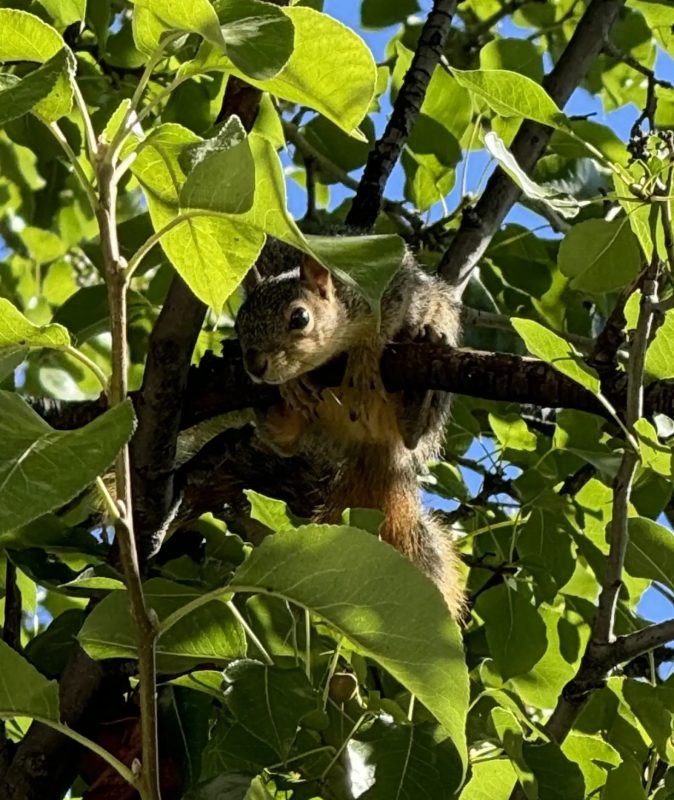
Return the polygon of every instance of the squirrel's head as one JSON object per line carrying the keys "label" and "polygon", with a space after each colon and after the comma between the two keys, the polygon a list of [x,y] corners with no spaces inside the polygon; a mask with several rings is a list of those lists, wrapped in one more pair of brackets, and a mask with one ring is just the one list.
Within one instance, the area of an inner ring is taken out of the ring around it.
{"label": "squirrel's head", "polygon": [[344,336],[347,319],[347,310],[338,297],[329,271],[313,260],[306,258],[298,268],[263,280],[246,299],[238,313],[236,327],[243,354],[245,368],[255,382],[279,384],[319,367],[346,348]]}

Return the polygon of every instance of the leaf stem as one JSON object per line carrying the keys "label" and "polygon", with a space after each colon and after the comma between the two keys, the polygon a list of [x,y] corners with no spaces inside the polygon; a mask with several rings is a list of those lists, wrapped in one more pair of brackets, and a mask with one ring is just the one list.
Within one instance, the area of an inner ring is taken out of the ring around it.
{"label": "leaf stem", "polygon": [[129,107],[126,111],[120,125],[111,142],[105,154],[104,159],[107,163],[115,165],[124,142],[129,131],[129,123],[136,111],[156,66],[163,56],[167,47],[184,34],[176,33],[165,37],[157,49],[150,57],[140,78],[131,100]]}
{"label": "leaf stem", "polygon": [[98,365],[92,360],[77,348],[71,345],[69,345],[62,349],[63,351],[77,360],[89,369],[95,376],[99,382],[104,393],[108,394],[108,378]]}
{"label": "leaf stem", "polygon": [[139,780],[129,768],[107,750],[92,740],[84,736],[67,725],[63,723],[44,718],[34,717],[35,721],[39,722],[65,735],[97,755],[116,770],[130,785],[137,789],[140,789]]}
{"label": "leaf stem", "polygon": [[249,638],[257,648],[268,666],[273,666],[273,660],[265,648],[248,623],[233,602],[230,600],[225,603],[235,617],[240,623]]}
{"label": "leaf stem", "polygon": [[334,765],[338,761],[349,742],[357,732],[360,727],[367,717],[372,716],[372,712],[366,711],[358,718],[350,731],[338,749],[335,754],[321,774],[319,780],[323,781]]}
{"label": "leaf stem", "polygon": [[179,225],[195,217],[206,216],[217,216],[214,212],[201,210],[192,210],[181,212],[160,229],[152,234],[139,248],[130,258],[125,270],[127,280],[129,280],[141,262],[154,246],[159,243],[164,236]]}
{"label": "leaf stem", "polygon": [[88,148],[91,163],[95,163],[96,158],[98,151],[98,144],[92,121],[80,88],[76,80],[72,78],[71,83],[75,102],[82,118],[85,131],[85,136]]}
{"label": "leaf stem", "polygon": [[94,214],[96,213],[98,205],[98,200],[93,186],[91,182],[87,177],[76,155],[70,146],[65,136],[56,122],[51,122],[48,127],[64,151],[74,170],[78,178],[80,183],[86,194],[90,205]]}

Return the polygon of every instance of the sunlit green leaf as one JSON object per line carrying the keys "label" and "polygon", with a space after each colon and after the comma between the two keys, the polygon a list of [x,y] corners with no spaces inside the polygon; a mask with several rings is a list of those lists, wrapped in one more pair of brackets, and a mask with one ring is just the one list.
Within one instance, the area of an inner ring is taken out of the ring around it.
{"label": "sunlit green leaf", "polygon": [[133,0],[134,4],[152,13],[168,27],[176,30],[199,33],[207,40],[221,47],[224,43],[217,16],[212,6],[208,0],[190,0],[189,4],[171,2],[171,0]]}
{"label": "sunlit green leaf", "polygon": [[507,70],[484,69],[466,71],[452,68],[452,74],[463,87],[479,96],[498,114],[505,117],[521,117],[530,119],[555,128],[568,129],[568,120],[541,86],[526,76]]}
{"label": "sunlit green leaf", "polygon": [[[316,613],[367,654],[383,666],[424,703],[445,728],[462,758],[465,752],[464,723],[467,699],[466,672],[456,623],[449,616],[440,593],[418,569],[389,546],[366,533],[348,527],[310,525],[267,538],[235,573],[231,586],[232,590],[279,595]],[[371,563],[377,563],[377,571],[371,569]]]}
{"label": "sunlit green leaf", "polygon": [[640,263],[640,255],[637,242],[626,220],[622,218],[610,222],[603,220],[589,220],[575,224],[567,234],[560,247],[558,264],[562,272],[572,278],[571,286],[581,291],[600,293],[623,287],[637,275]]}
{"label": "sunlit green leaf", "polygon": [[[225,603],[214,598],[187,615],[158,637],[157,645],[158,669],[167,672],[178,672],[200,663],[219,662],[246,655],[245,635],[239,623]],[[126,591],[114,591],[96,606],[85,622],[78,637],[83,648],[93,658],[136,658],[136,638]],[[202,592],[158,577],[144,583],[145,602],[158,614],[160,622],[191,601],[200,596]]]}
{"label": "sunlit green leaf", "polygon": [[[106,412],[84,427],[70,431],[58,431],[53,429],[37,415],[18,395],[0,391],[0,531],[7,531],[25,524],[69,501],[109,467],[120,449],[130,438],[134,425],[134,415],[131,403],[127,401]],[[58,468],[65,463],[69,464],[67,469]]]}

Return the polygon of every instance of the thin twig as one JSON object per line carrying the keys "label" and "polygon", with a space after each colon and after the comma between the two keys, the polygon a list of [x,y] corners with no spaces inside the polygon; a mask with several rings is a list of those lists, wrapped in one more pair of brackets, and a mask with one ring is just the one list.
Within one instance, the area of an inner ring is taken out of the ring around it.
{"label": "thin twig", "polygon": [[432,8],[423,27],[411,64],[396,98],[391,115],[382,136],[371,150],[353,202],[346,219],[347,223],[367,231],[373,226],[380,210],[385,186],[417,119],[434,71],[442,53],[450,30],[452,18],[456,10],[457,0],[434,0]]}
{"label": "thin twig", "polygon": [[[129,598],[137,645],[140,686],[141,735],[142,741],[141,794],[142,800],[160,800],[156,690],[156,669],[155,648],[157,628],[156,615],[146,604],[144,595],[133,527],[130,459],[128,446],[124,446],[115,464],[117,500],[117,514],[113,516],[117,544]],[[112,374],[110,382],[109,400],[112,408],[125,400],[127,394],[128,355],[127,350],[127,282],[124,262],[120,255],[116,224],[116,186],[113,181],[115,163],[104,156],[96,162],[100,199],[97,212],[111,323],[112,349]]]}
{"label": "thin twig", "polygon": [[[511,318],[506,315],[463,306],[461,310],[462,320],[465,325],[481,328],[506,331],[518,335],[512,325]],[[595,343],[592,338],[568,332],[560,331],[544,323],[539,321],[542,325],[570,343],[578,346],[582,351],[589,352]]]}
{"label": "thin twig", "polygon": [[[281,120],[285,136],[297,149],[305,160],[310,159],[320,166],[322,170],[330,174],[346,187],[356,191],[359,185],[358,181],[333,162],[311,144],[303,135],[296,124],[287,120]],[[419,216],[405,208],[401,203],[384,198],[382,202],[382,208],[387,213],[401,216],[411,224],[414,229],[421,227],[422,222]]]}
{"label": "thin twig", "polygon": [[[622,576],[628,540],[628,515],[633,482],[639,457],[638,453],[626,442],[623,457],[614,483],[609,548],[598,605],[589,641],[575,677],[566,685],[544,729],[545,734],[561,745],[572,728],[589,694],[603,683],[610,669],[617,664],[616,657],[632,651],[635,656],[649,648],[638,649],[658,639],[651,632],[636,639],[623,637],[619,646],[614,639],[614,621],[619,592],[622,586]],[[650,340],[655,305],[657,301],[658,255],[655,249],[649,270],[642,284],[642,296],[639,317],[627,369],[628,381],[625,422],[630,431],[643,413],[643,388],[646,351]],[[524,792],[519,782],[511,793],[510,800],[525,800]],[[671,625],[657,632],[669,637],[672,632]],[[625,645],[628,638],[632,644]]]}

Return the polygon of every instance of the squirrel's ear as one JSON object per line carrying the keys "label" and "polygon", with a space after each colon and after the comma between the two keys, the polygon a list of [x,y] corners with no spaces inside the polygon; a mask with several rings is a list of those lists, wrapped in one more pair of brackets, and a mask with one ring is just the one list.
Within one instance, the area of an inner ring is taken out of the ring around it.
{"label": "squirrel's ear", "polygon": [[300,275],[302,283],[309,289],[314,292],[318,293],[321,297],[325,298],[332,293],[333,287],[331,275],[329,271],[314,259],[307,256],[303,260],[300,266]]}

